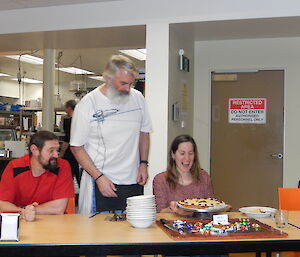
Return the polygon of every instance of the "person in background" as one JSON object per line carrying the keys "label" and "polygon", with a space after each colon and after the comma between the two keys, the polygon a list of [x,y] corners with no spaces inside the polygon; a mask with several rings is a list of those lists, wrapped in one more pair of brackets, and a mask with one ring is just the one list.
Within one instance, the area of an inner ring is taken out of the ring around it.
{"label": "person in background", "polygon": [[143,194],[143,186],[147,182],[148,176],[147,165],[148,167],[149,133],[151,130],[151,123],[144,97],[140,92],[132,88],[138,76],[138,72],[133,62],[127,57],[120,55],[115,55],[110,58],[103,73],[105,83],[95,89],[86,95],[76,106],[72,122],[71,131],[71,149],[78,162],[84,170],[81,180],[81,184],[79,198],[79,213],[90,213],[125,210],[126,206],[126,197]]}
{"label": "person in background", "polygon": [[0,212],[21,212],[21,217],[28,221],[35,221],[35,214],[63,214],[67,208],[68,198],[74,197],[74,189],[70,166],[68,162],[58,157],[59,143],[58,138],[52,132],[46,131],[39,131],[32,136],[28,147],[29,154],[13,160],[8,164],[3,173],[0,184]]}
{"label": "person in background", "polygon": [[70,135],[72,118],[76,104],[76,100],[68,100],[65,104],[65,111],[68,117],[68,118],[64,119],[63,126],[63,127],[65,134],[64,140],[61,146],[60,154],[60,158],[61,157],[69,162],[72,172],[74,178],[75,176],[78,186],[80,186],[80,178],[81,176],[79,166],[77,161],[70,149],[70,144],[69,146],[70,139]]}

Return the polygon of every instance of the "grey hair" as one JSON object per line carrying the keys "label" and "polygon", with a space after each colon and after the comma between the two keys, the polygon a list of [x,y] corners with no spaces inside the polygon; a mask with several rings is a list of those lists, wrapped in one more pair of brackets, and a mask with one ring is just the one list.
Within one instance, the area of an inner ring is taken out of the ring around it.
{"label": "grey hair", "polygon": [[139,74],[139,73],[135,65],[132,60],[122,55],[112,55],[106,66],[104,71],[103,74],[102,74],[105,81],[108,79],[106,78],[114,78],[119,70],[125,70],[131,73],[135,79],[137,79]]}

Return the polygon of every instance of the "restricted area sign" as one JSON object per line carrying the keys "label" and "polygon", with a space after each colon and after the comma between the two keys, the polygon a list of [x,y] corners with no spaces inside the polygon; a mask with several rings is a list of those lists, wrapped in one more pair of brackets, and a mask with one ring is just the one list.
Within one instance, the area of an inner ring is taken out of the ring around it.
{"label": "restricted area sign", "polygon": [[230,98],[229,101],[229,111],[228,115],[229,123],[235,123],[256,124],[265,124],[266,122],[266,102],[267,102],[266,98]]}

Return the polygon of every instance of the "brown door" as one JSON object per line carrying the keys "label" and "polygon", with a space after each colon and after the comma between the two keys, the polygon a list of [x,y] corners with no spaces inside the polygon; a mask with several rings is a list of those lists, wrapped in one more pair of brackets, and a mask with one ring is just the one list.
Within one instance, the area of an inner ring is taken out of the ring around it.
{"label": "brown door", "polygon": [[284,89],[284,71],[279,70],[261,71],[248,73],[226,74],[218,74],[212,73],[212,85],[211,164],[211,175],[216,197],[232,204],[234,211],[243,206],[266,206],[277,207],[277,188],[282,186],[283,174],[283,155]]}

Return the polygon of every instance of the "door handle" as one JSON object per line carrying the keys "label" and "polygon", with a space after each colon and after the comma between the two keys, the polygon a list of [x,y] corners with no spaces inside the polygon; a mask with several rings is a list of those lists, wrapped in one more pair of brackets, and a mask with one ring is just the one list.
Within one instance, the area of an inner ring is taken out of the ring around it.
{"label": "door handle", "polygon": [[277,153],[279,154],[271,154],[270,156],[274,158],[281,159],[283,158],[283,154],[281,153]]}

